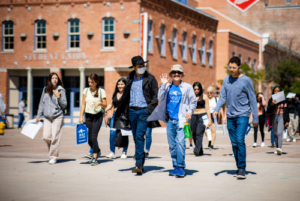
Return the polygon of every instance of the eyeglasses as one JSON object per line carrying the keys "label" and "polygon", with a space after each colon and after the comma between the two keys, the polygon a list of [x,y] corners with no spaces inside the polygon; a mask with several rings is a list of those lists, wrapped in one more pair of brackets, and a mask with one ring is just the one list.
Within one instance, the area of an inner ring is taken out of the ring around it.
{"label": "eyeglasses", "polygon": [[239,67],[232,67],[228,66],[228,69],[231,70],[231,69],[235,70]]}
{"label": "eyeglasses", "polygon": [[172,71],[172,74],[176,75],[175,74],[181,75],[183,73],[179,71]]}

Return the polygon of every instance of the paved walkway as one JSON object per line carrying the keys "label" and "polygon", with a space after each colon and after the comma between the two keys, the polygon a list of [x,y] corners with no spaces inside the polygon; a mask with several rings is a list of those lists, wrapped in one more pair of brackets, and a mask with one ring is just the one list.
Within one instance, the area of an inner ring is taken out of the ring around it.
{"label": "paved walkway", "polygon": [[[127,159],[120,159],[110,160],[103,157],[109,153],[109,129],[101,129],[99,136],[99,142],[103,156],[98,161],[100,165],[92,167],[83,156],[89,152],[88,144],[76,146],[75,137],[75,128],[64,128],[60,150],[60,158],[56,165],[48,165],[47,160],[47,150],[46,145],[42,140],[42,129],[33,141],[15,129],[7,130],[5,135],[0,137],[0,200],[26,200],[30,201],[57,200],[180,200],[292,200],[299,200],[300,192],[300,142],[283,142],[283,155],[279,156],[273,154],[275,149],[270,147],[270,134],[266,132],[266,147],[253,148],[253,135],[252,131],[246,138],[247,148],[247,180],[238,180],[232,176],[236,168],[228,135],[224,137],[219,129],[217,133],[217,139],[215,145],[216,150],[211,151],[207,149],[204,150],[204,156],[195,157],[190,149],[186,149],[187,177],[180,179],[168,176],[168,172],[172,169],[165,129],[153,129],[153,141],[150,154],[150,159],[146,161],[145,168],[146,173],[141,176],[137,176],[131,172],[134,165],[133,155],[134,151],[134,144],[131,138]],[[207,138],[205,138],[203,147],[207,148]],[[122,150],[117,150],[117,156],[121,155]],[[260,144],[260,135],[257,142]]]}

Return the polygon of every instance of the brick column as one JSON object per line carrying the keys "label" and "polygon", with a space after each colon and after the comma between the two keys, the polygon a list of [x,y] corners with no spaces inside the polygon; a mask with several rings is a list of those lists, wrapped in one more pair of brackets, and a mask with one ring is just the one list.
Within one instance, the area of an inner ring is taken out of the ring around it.
{"label": "brick column", "polygon": [[5,111],[7,114],[8,110],[8,99],[9,95],[8,93],[9,85],[8,80],[9,76],[6,68],[0,68],[0,93],[2,94],[2,98],[5,105],[6,105],[6,109]]}

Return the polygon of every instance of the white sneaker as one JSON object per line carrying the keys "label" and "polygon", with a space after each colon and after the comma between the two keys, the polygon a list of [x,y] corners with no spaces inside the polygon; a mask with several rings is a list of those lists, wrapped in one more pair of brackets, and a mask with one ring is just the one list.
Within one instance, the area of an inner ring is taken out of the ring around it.
{"label": "white sneaker", "polygon": [[56,159],[52,159],[50,160],[49,161],[50,166],[51,165],[56,164],[57,160]]}
{"label": "white sneaker", "polygon": [[261,144],[261,147],[265,147],[265,143],[263,141]]}
{"label": "white sneaker", "polygon": [[253,147],[257,147],[257,143],[255,143],[254,142]]}
{"label": "white sneaker", "polygon": [[290,142],[290,138],[289,138],[285,140],[287,141],[285,142]]}
{"label": "white sneaker", "polygon": [[277,151],[275,149],[274,154],[277,154]]}
{"label": "white sneaker", "polygon": [[293,142],[296,142],[296,139],[294,137]]}
{"label": "white sneaker", "polygon": [[279,148],[276,149],[277,155],[281,155],[282,154],[282,150]]}
{"label": "white sneaker", "polygon": [[193,149],[193,146],[189,146],[189,149]]}
{"label": "white sneaker", "polygon": [[127,157],[126,152],[123,152],[121,156],[121,159],[126,159]]}
{"label": "white sneaker", "polygon": [[116,157],[114,153],[112,152],[108,155],[106,155],[106,159],[107,158],[115,159]]}

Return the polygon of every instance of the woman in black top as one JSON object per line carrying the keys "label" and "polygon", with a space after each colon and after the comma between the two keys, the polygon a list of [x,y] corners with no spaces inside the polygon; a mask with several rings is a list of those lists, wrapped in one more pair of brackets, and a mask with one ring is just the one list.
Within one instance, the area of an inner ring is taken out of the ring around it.
{"label": "woman in black top", "polygon": [[[115,91],[112,98],[112,104],[108,105],[105,111],[107,112],[113,108],[114,110],[113,114],[111,118],[110,127],[110,149],[111,153],[105,157],[108,158],[114,159],[116,158],[115,153],[115,147],[114,143],[116,134],[116,129],[113,128],[113,124],[115,115],[115,112],[120,104],[120,101],[122,96],[127,82],[124,78],[120,78],[117,82],[115,89]],[[123,150],[121,158],[127,158],[127,151],[128,147],[124,147]]]}

